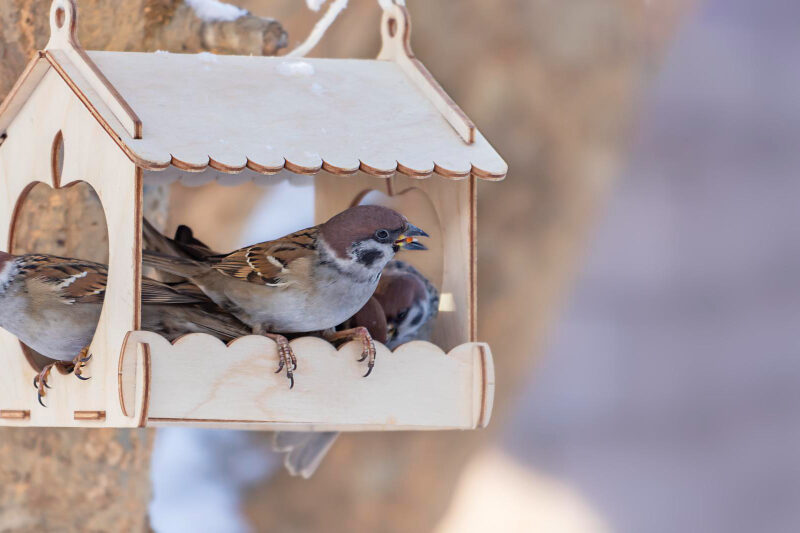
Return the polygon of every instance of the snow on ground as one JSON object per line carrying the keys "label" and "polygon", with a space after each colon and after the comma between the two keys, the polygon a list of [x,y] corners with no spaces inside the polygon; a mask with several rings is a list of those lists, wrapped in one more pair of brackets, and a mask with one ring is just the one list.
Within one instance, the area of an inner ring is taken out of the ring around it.
{"label": "snow on ground", "polygon": [[280,466],[278,458],[262,445],[263,441],[255,441],[249,432],[177,428],[159,428],[156,438],[151,465],[151,477],[153,485],[153,498],[149,510],[152,529],[159,533],[181,533],[188,530],[198,533],[243,533],[251,530],[242,515],[240,507],[243,491]]}

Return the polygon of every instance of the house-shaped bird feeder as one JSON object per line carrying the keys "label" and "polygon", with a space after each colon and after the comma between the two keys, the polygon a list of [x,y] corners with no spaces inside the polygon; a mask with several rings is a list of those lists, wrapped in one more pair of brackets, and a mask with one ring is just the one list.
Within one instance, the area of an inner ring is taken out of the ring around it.
{"label": "house-shaped bird feeder", "polygon": [[[74,0],[54,0],[50,13],[51,36],[46,48],[33,59],[0,108],[0,239],[13,254],[15,225],[19,209],[32,185],[43,182],[55,188],[85,181],[97,192],[108,226],[109,279],[103,311],[91,347],[92,358],[83,372],[92,378],[83,382],[67,374],[52,374],[46,409],[38,404],[31,383],[37,372],[14,335],[0,329],[0,426],[124,427],[182,425],[252,429],[343,430],[469,429],[486,426],[492,409],[494,378],[490,348],[476,339],[476,181],[503,179],[508,166],[410,51],[408,11],[395,4],[384,10],[381,23],[382,47],[376,60],[290,58],[84,51],[76,39],[77,10]],[[362,344],[351,341],[338,349],[318,337],[295,338],[291,344],[301,364],[293,390],[276,370],[277,345],[267,337],[250,335],[226,344],[206,334],[189,334],[172,343],[154,333],[140,330],[141,241],[143,185],[174,181],[236,185],[248,180],[269,180],[288,171],[313,179],[316,221],[320,222],[360,201],[394,207],[430,234],[429,251],[403,255],[435,284],[443,298],[430,341],[412,341],[391,351],[379,343],[375,371],[366,379],[359,358]],[[59,172],[55,150],[60,146],[64,157]]]}

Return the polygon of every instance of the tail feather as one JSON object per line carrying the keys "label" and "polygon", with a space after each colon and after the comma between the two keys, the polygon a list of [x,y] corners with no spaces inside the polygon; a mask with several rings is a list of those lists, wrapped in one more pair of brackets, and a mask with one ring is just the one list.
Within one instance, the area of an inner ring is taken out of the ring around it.
{"label": "tail feather", "polygon": [[174,241],[181,250],[184,256],[199,259],[203,259],[209,257],[219,255],[207,245],[195,237],[191,228],[185,225],[180,225],[177,229],[174,237]]}
{"label": "tail feather", "polygon": [[157,229],[144,217],[142,223],[143,247],[144,249],[153,251],[168,255],[182,256],[179,249],[174,241],[168,237],[164,235]]}
{"label": "tail feather", "polygon": [[142,256],[143,264],[171,274],[187,278],[191,278],[202,274],[208,271],[208,266],[191,259],[170,255],[149,250],[144,250]]}
{"label": "tail feather", "polygon": [[225,342],[250,334],[251,330],[235,318],[215,308],[211,304],[205,305],[195,305],[180,306],[170,305],[143,305],[142,310],[142,329],[155,332],[172,341],[188,333],[207,333]]}
{"label": "tail feather", "polygon": [[273,439],[273,450],[285,453],[284,464],[291,476],[300,476],[306,479],[310,478],[316,470],[335,441],[339,434],[338,432],[275,432]]}

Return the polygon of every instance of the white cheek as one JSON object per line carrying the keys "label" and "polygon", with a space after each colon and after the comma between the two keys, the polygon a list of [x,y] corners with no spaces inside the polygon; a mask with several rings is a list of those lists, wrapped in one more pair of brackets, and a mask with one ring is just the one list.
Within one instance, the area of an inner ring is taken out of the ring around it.
{"label": "white cheek", "polygon": [[9,283],[12,275],[17,271],[16,262],[12,260],[6,263],[0,271],[0,289],[2,289]]}

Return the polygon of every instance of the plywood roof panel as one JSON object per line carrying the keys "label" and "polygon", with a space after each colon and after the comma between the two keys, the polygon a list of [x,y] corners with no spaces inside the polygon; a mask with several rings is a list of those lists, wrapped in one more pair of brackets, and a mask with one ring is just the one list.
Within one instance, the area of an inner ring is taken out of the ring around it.
{"label": "plywood roof panel", "polygon": [[143,139],[131,142],[131,149],[142,159],[158,166],[167,159],[180,168],[199,171],[209,166],[231,173],[246,168],[275,171],[283,166],[295,172],[313,173],[323,168],[332,172],[350,173],[360,169],[380,176],[398,171],[422,177],[436,171],[450,177],[464,177],[471,172],[483,178],[498,179],[506,175],[506,164],[478,131],[472,144],[466,143],[419,88],[413,85],[399,66],[393,61],[345,59],[288,59],[284,58],[155,53],[88,52],[90,57],[143,122]]}

